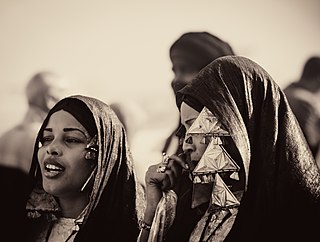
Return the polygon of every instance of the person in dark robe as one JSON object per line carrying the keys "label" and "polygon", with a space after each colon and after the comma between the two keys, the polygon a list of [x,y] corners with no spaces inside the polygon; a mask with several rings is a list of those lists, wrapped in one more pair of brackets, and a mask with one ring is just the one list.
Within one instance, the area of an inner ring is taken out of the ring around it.
{"label": "person in dark robe", "polygon": [[[172,65],[172,70],[174,74],[174,78],[171,83],[171,85],[174,95],[182,88],[191,81],[196,74],[204,67],[212,61],[219,57],[235,54],[231,46],[227,42],[208,32],[188,32],[181,35],[172,45],[169,52]],[[161,152],[169,153],[174,152],[178,154],[181,153],[181,143],[179,140],[179,136],[183,129],[180,125],[180,121],[179,120],[177,127],[169,136],[166,140]]]}
{"label": "person in dark robe", "polygon": [[183,155],[164,156],[163,161],[156,165],[150,166],[146,175],[147,207],[143,221],[144,227],[139,237],[139,242],[148,241],[190,241],[194,242],[203,241],[280,241],[314,241],[318,236],[317,222],[320,217],[320,173],[308,144],[283,92],[269,74],[260,66],[248,58],[237,56],[228,56],[218,58],[202,69],[192,81],[177,93],[177,106],[180,112],[181,123],[185,129],[183,144]]}
{"label": "person in dark robe", "polygon": [[291,107],[300,125],[308,143],[313,154],[317,161],[319,168],[320,166],[320,154],[319,150],[320,146],[320,57],[316,56],[313,56],[308,59],[304,65],[302,73],[300,79],[297,81],[292,83],[285,88],[284,91]]}

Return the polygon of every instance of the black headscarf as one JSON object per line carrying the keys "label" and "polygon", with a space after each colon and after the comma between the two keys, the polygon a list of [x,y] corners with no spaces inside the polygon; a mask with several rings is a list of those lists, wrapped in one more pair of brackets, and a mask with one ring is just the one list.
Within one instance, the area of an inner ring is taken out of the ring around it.
{"label": "black headscarf", "polygon": [[303,70],[301,77],[301,81],[313,81],[318,82],[318,86],[319,85],[320,79],[320,56],[313,56],[309,58],[305,64]]}
{"label": "black headscarf", "polygon": [[179,108],[184,99],[190,97],[209,109],[229,132],[240,153],[246,175],[246,187],[236,220],[226,241],[311,241],[312,236],[317,236],[317,227],[314,222],[320,220],[320,174],[309,148],[295,117],[290,108],[283,92],[264,69],[249,59],[242,57],[230,56],[217,59],[204,68],[191,83],[178,92],[176,101]]}
{"label": "black headscarf", "polygon": [[170,56],[171,60],[178,56],[183,57],[185,60],[190,62],[195,67],[199,70],[217,58],[228,55],[234,55],[233,49],[231,47],[228,43],[213,35],[207,32],[189,32],[182,35],[174,42],[170,48]]}
{"label": "black headscarf", "polygon": [[[78,99],[72,98],[66,98],[62,101],[57,103],[49,112],[46,118],[42,127],[45,128],[52,114],[60,110],[63,110],[69,113],[79,121],[86,130],[87,130],[91,137],[93,137],[96,133],[97,135],[97,129],[94,118],[91,111],[85,103]],[[41,131],[43,131],[42,128]]]}

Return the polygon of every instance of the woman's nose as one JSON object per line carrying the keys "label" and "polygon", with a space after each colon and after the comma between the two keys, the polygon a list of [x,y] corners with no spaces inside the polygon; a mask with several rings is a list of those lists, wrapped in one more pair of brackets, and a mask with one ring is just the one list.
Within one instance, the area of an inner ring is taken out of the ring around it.
{"label": "woman's nose", "polygon": [[56,142],[58,141],[52,141],[47,147],[47,154],[54,155],[56,155],[57,156],[62,154],[62,151],[60,145]]}
{"label": "woman's nose", "polygon": [[187,153],[190,152],[194,151],[195,149],[195,147],[193,143],[193,139],[192,136],[186,136],[184,139],[183,145],[182,147],[183,151]]}
{"label": "woman's nose", "polygon": [[176,75],[174,79],[172,80],[171,85],[171,86],[175,92],[176,92],[183,88],[187,83],[180,75]]}

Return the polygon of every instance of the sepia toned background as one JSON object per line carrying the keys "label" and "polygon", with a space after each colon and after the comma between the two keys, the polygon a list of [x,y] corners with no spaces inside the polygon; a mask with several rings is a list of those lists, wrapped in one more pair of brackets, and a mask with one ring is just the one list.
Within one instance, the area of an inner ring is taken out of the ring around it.
{"label": "sepia toned background", "polygon": [[157,153],[165,138],[176,124],[177,114],[173,94],[170,88],[170,83],[173,77],[169,55],[170,45],[182,34],[189,31],[207,31],[227,41],[233,48],[236,54],[249,57],[264,67],[282,88],[299,78],[305,61],[312,55],[320,55],[320,0],[241,0],[237,1],[227,0],[160,0],[112,0],[0,0],[0,76],[1,80],[0,99],[0,109],[1,117],[0,134],[20,121],[23,117],[27,107],[24,89],[27,82],[35,72],[46,70],[52,71],[64,77],[70,94],[82,94],[96,97],[108,103],[121,102],[129,109],[131,123],[135,136],[132,146],[139,153],[142,149]]}

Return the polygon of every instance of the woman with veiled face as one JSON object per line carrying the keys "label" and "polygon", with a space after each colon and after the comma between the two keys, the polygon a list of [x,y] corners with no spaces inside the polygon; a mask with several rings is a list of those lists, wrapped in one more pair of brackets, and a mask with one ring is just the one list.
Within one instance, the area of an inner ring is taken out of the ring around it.
{"label": "woman with veiled face", "polygon": [[[50,111],[39,132],[35,148],[30,174],[34,176],[34,187],[27,204],[27,208],[30,225],[29,241],[98,241],[102,239],[109,241],[134,241],[139,233],[138,226],[139,205],[141,188],[136,181],[132,163],[132,158],[127,146],[127,141],[124,128],[110,107],[97,99],[81,96],[72,96],[59,101]],[[122,233],[125,227],[126,233]]]}
{"label": "woman with veiled face", "polygon": [[179,155],[164,156],[162,162],[149,168],[146,174],[147,205],[140,235],[138,241],[242,241],[311,241],[317,234],[317,227],[313,221],[320,218],[320,174],[300,128],[282,91],[263,68],[247,58],[234,56],[219,58],[208,65],[195,77],[191,83],[177,93],[177,105],[180,111],[181,126],[184,131],[183,153]]}

